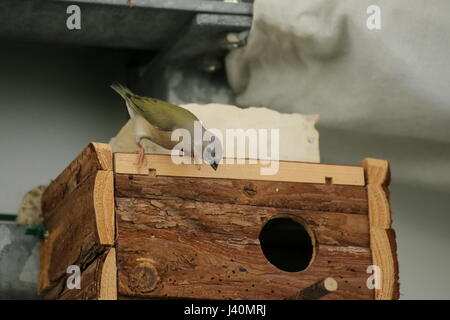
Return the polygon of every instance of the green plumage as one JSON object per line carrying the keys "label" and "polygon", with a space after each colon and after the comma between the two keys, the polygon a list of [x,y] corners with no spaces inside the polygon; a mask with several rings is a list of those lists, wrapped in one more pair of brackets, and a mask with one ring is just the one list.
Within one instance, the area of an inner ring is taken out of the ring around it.
{"label": "green plumage", "polygon": [[[222,154],[222,149],[220,140],[216,137],[214,141],[220,143],[212,147],[208,147],[211,142],[203,141],[203,135],[206,130],[201,124],[198,118],[188,110],[170,103],[149,97],[142,97],[134,94],[127,88],[118,83],[114,83],[110,86],[125,99],[128,111],[133,122],[134,133],[137,145],[139,149],[139,163],[142,164],[145,150],[141,143],[142,139],[147,139],[166,149],[171,150],[179,145],[179,140],[172,140],[172,134],[175,129],[183,129],[188,130],[190,137],[189,145],[185,146],[181,149],[185,156],[190,156],[197,160],[203,156],[203,151],[207,151],[208,155],[204,159],[215,170],[217,170]],[[194,148],[196,143],[195,139],[199,139],[202,149],[202,153],[195,152]],[[200,136],[196,138],[196,121],[199,121],[202,131]]]}
{"label": "green plumage", "polygon": [[152,98],[139,96],[134,94],[127,88],[115,82],[111,87],[123,97],[128,103],[129,107],[133,109],[137,113],[144,117],[149,123],[163,131],[172,131],[178,128],[183,128],[190,129],[193,127],[194,121],[199,121],[197,117],[189,111],[176,105],[160,100]]}

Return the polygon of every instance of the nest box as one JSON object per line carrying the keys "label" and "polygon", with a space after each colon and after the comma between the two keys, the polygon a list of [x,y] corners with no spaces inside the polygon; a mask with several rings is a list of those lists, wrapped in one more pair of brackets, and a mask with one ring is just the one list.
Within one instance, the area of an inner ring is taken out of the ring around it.
{"label": "nest box", "polygon": [[42,208],[48,235],[41,248],[40,292],[46,299],[118,299],[141,298],[258,299],[294,299],[311,298],[334,299],[397,299],[399,294],[395,234],[391,227],[391,216],[387,192],[389,177],[388,163],[384,160],[366,159],[358,166],[335,165],[280,161],[277,175],[260,176],[258,164],[221,165],[216,172],[205,164],[199,171],[195,165],[174,165],[168,155],[146,155],[144,165],[136,166],[137,154],[112,153],[108,144],[91,143],[47,188],[42,198]]}

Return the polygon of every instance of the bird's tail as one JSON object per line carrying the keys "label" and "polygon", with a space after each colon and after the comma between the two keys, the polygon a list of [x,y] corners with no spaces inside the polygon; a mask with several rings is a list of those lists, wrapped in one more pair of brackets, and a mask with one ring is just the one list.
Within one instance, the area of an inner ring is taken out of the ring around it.
{"label": "bird's tail", "polygon": [[128,88],[124,86],[117,82],[115,82],[111,84],[111,88],[114,90],[126,100],[128,98],[129,98],[134,95]]}

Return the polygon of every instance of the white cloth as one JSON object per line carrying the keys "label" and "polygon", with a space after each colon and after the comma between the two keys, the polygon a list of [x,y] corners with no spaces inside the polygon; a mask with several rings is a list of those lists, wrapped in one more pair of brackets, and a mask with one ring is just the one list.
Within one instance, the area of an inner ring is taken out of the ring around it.
{"label": "white cloth", "polygon": [[[254,18],[247,45],[230,53],[226,62],[229,81],[236,93],[238,105],[263,105],[283,112],[318,113],[322,116],[319,126],[357,131],[430,139],[450,142],[450,0],[341,0],[337,1],[325,0],[255,0]],[[372,4],[381,8],[381,30],[369,30],[366,24],[369,15],[366,10]]]}
{"label": "white cloth", "polygon": [[[207,129],[215,129],[221,132],[225,158],[238,158],[237,146],[239,142],[235,141],[234,148],[227,146],[227,129],[243,129],[242,133],[237,135],[245,138],[245,134],[248,129],[258,131],[257,144],[261,143],[259,139],[263,138],[259,133],[259,129],[267,129],[267,135],[267,153],[268,157],[275,157],[271,152],[272,135],[270,129],[279,129],[279,152],[278,156],[280,160],[295,161],[320,162],[319,143],[319,132],[314,128],[319,116],[315,115],[286,114],[265,108],[240,108],[230,105],[213,103],[209,104],[188,104],[180,106],[189,110],[200,119]],[[110,142],[113,152],[136,152],[137,148],[131,122],[130,120]],[[146,153],[170,154],[170,152],[147,140],[142,141]],[[257,158],[265,159],[267,157],[260,157],[260,145],[250,147],[248,140],[244,150],[245,157],[254,158],[250,156],[250,148],[257,153]]]}

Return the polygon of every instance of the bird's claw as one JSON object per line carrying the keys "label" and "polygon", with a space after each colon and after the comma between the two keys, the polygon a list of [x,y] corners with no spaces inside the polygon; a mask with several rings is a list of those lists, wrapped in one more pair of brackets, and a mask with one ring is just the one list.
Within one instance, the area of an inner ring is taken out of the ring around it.
{"label": "bird's claw", "polygon": [[136,164],[139,168],[140,167],[143,165],[145,157],[145,151],[143,146],[139,143],[137,143],[139,149],[138,154],[138,158]]}

